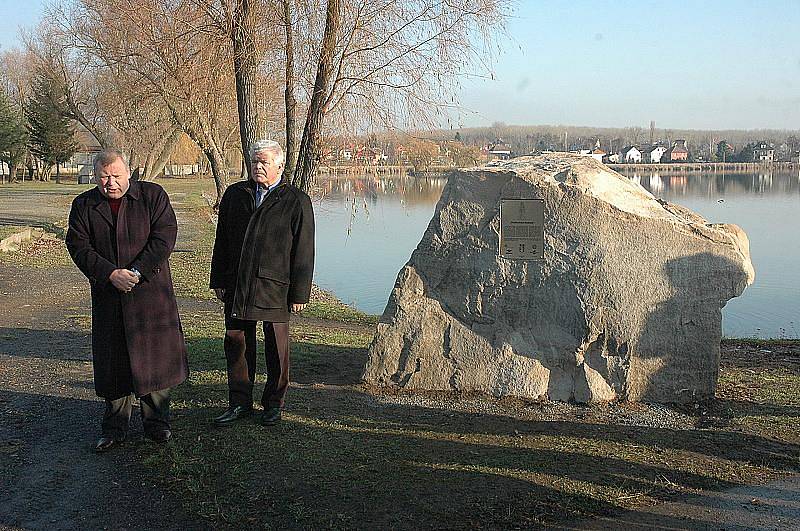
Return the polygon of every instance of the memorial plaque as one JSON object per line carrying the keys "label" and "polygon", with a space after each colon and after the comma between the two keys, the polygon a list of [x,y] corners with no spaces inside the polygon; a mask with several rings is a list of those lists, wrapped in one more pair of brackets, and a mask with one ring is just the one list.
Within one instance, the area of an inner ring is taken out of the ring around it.
{"label": "memorial plaque", "polygon": [[537,260],[543,260],[544,234],[544,201],[540,199],[502,199],[500,206],[500,256],[510,259]]}

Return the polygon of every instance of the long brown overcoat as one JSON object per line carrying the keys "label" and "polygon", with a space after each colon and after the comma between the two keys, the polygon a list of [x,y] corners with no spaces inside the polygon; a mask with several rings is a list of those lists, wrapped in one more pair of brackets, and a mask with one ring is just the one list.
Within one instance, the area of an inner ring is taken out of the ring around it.
{"label": "long brown overcoat", "polygon": [[[110,399],[119,398],[133,392],[138,396],[177,385],[188,377],[187,352],[177,308],[168,260],[176,242],[177,222],[166,192],[155,183],[131,181],[129,189],[123,197],[116,221],[106,198],[95,188],[80,194],[72,203],[66,240],[67,247],[73,260],[90,282],[92,303],[92,346],[95,388],[98,395]],[[110,272],[118,268],[137,269],[142,275],[140,282],[128,293],[119,292],[109,281]]]}

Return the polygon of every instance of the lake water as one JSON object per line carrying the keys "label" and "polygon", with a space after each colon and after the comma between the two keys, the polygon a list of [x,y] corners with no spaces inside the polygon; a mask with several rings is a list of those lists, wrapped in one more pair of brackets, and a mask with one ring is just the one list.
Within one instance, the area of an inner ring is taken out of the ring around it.
{"label": "lake water", "polygon": [[[750,240],[752,260],[756,271],[756,281],[740,297],[732,299],[723,310],[723,331],[728,337],[800,338],[800,173],[781,171],[765,171],[760,173],[706,173],[624,172],[627,176],[658,197],[690,208],[713,222],[735,223],[746,231]],[[407,261],[427,227],[446,180],[441,177],[374,177],[370,178],[324,178],[319,182],[325,195],[316,205],[318,254],[315,281],[321,286],[334,292],[340,299],[368,313],[379,314],[383,311],[399,270]]]}

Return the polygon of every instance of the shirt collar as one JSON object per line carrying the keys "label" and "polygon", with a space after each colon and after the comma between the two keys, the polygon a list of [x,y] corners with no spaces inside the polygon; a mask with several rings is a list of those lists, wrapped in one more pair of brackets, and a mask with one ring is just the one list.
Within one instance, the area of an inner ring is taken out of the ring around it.
{"label": "shirt collar", "polygon": [[282,180],[282,177],[279,177],[273,184],[268,186],[265,188],[260,185],[261,184],[256,183],[256,188],[257,192],[262,190],[268,193],[270,192],[280,184]]}

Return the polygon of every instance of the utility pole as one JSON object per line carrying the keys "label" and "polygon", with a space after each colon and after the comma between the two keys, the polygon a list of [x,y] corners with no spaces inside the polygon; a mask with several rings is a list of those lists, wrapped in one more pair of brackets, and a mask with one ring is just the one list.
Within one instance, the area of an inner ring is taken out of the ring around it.
{"label": "utility pole", "polygon": [[653,145],[654,140],[655,122],[656,121],[652,120],[650,122],[650,145]]}

